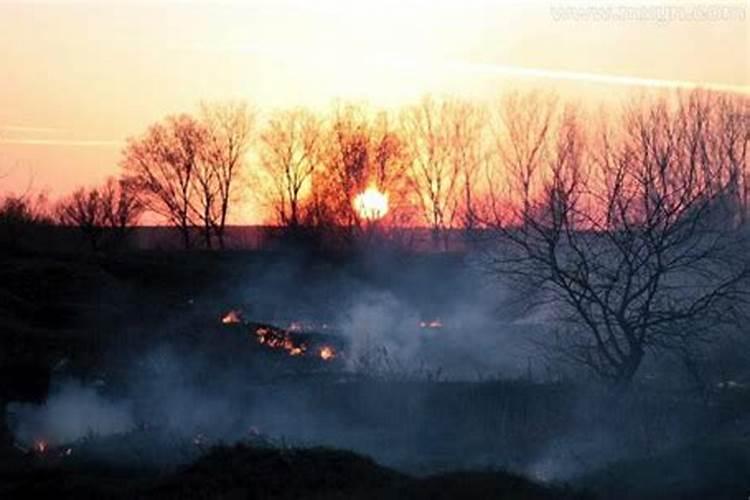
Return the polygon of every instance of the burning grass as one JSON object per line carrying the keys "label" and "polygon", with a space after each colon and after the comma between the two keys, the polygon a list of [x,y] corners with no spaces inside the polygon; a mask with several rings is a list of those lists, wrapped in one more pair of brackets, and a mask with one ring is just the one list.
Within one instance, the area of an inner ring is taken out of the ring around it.
{"label": "burning grass", "polygon": [[[571,406],[580,407],[577,390],[488,383],[426,383],[427,377],[418,377],[420,383],[379,375],[392,369],[388,354],[366,358],[365,372],[373,377],[344,377],[335,371],[337,359],[357,364],[356,352],[322,322],[279,321],[277,326],[249,322],[240,309],[217,315],[216,302],[201,302],[202,289],[213,300],[232,285],[244,285],[247,275],[236,270],[259,258],[244,254],[214,263],[198,252],[188,255],[138,255],[107,263],[107,281],[97,276],[88,289],[93,303],[70,303],[66,278],[50,285],[47,272],[20,273],[16,288],[4,271],[0,293],[6,300],[0,323],[4,329],[5,384],[0,386],[5,401],[45,399],[50,367],[59,359],[70,358],[69,370],[89,379],[102,376],[105,391],[117,392],[126,371],[93,347],[112,341],[112,351],[123,359],[123,346],[135,353],[165,339],[217,362],[205,371],[201,363],[192,376],[201,389],[213,395],[227,390],[227,380],[236,380],[249,404],[234,413],[244,419],[247,409],[267,402],[274,412],[247,418],[270,435],[296,438],[289,429],[309,430],[321,442],[372,454],[401,470],[424,473],[458,467],[485,468],[487,456],[523,460],[556,445],[555,437],[568,438],[574,417]],[[339,452],[265,448],[263,452],[221,448],[214,454],[219,438],[210,434],[213,425],[199,425],[201,431],[174,438],[157,432],[99,438],[76,444],[60,444],[45,433],[35,446],[32,440],[22,450],[14,449],[9,435],[6,453],[13,456],[13,468],[0,466],[0,498],[111,498],[248,497],[255,491],[259,498],[564,498],[566,493],[497,473],[454,473],[420,479],[398,474],[381,489],[366,491],[351,488],[349,464],[363,457]],[[644,485],[630,497],[639,499],[647,488],[658,497],[664,490],[645,482],[645,471],[654,471],[664,482],[672,481],[676,473],[666,473],[661,463],[652,462],[618,471],[606,470],[590,481],[605,498],[625,496],[617,488],[627,481]],[[750,463],[722,449],[712,456],[701,450],[676,450],[673,463],[685,463],[687,474],[702,475],[709,466],[692,467],[694,456],[725,457],[721,469],[729,472],[710,483],[701,498],[717,498],[729,475],[739,487],[750,475],[736,464]],[[617,437],[617,446],[633,444],[633,428],[650,436],[652,419],[631,418],[619,411],[624,423],[615,420],[608,435]],[[415,330],[422,326],[422,337],[441,340],[456,327],[449,317],[444,328],[432,308],[426,316],[408,319]],[[172,449],[193,466],[177,471],[152,463]],[[94,448],[128,460],[128,465],[108,465],[89,459]],[[283,340],[275,347],[259,343],[258,328],[268,328],[269,335]],[[695,435],[694,428],[678,418],[667,420],[668,428]],[[257,468],[271,477],[258,479],[256,485],[245,485],[247,470]],[[441,271],[441,282],[453,286],[454,280],[444,276],[449,267],[441,263],[428,268]],[[579,426],[595,440],[589,411]],[[727,382],[726,391],[733,398],[746,398],[745,393]],[[244,421],[227,441],[246,438]],[[687,413],[670,401],[667,415],[678,416]],[[286,287],[283,298],[294,311],[299,307]],[[371,462],[360,466],[377,476],[384,470]],[[721,404],[721,415],[747,415]],[[563,455],[565,463],[587,460],[576,455]],[[340,479],[340,489],[328,485],[329,474]],[[225,413],[205,419],[218,426]],[[22,358],[35,370],[18,371]],[[302,355],[291,355],[290,348],[306,347]],[[268,267],[264,262],[253,269],[258,276]],[[306,274],[294,277],[299,282],[315,281]],[[544,493],[521,493],[522,488],[537,488]],[[344,433],[330,422],[347,422]],[[497,466],[513,467],[516,462],[492,462]],[[185,405],[186,416],[201,405]],[[712,432],[711,426],[700,424],[700,432]],[[182,485],[196,485],[195,495]],[[85,264],[65,263],[74,270]],[[156,391],[159,404],[166,391]],[[319,274],[329,279],[329,267]],[[726,489],[736,499],[740,491]],[[259,304],[257,311],[274,310]],[[430,340],[427,347],[441,345]],[[409,455],[418,447],[419,456]],[[440,302],[432,296],[426,302]]]}
{"label": "burning grass", "polygon": [[419,323],[419,327],[423,329],[442,329],[444,325],[440,319],[434,319],[432,320],[426,321],[422,321]]}
{"label": "burning grass", "polygon": [[[325,362],[330,362],[340,358],[341,349],[333,344],[334,340],[331,336],[315,332],[311,326],[300,321],[292,321],[287,329],[265,324],[248,322],[243,320],[243,313],[239,310],[231,310],[222,317],[222,325],[241,325],[249,331],[255,338],[258,344],[271,350],[283,352],[292,357],[313,357]],[[327,330],[327,324],[321,324]]]}
{"label": "burning grass", "polygon": [[233,324],[242,324],[242,312],[238,310],[231,310],[225,314],[222,318],[221,322],[226,325]]}
{"label": "burning grass", "polygon": [[336,353],[334,348],[330,346],[324,346],[319,349],[319,355],[322,360],[327,361],[334,359],[336,357]]}

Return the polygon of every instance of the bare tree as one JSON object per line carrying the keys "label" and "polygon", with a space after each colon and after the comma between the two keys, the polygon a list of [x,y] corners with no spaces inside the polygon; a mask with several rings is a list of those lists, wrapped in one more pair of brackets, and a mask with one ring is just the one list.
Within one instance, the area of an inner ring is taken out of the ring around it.
{"label": "bare tree", "polygon": [[26,193],[18,195],[7,195],[0,204],[0,252],[14,251],[28,247],[32,248],[45,243],[39,241],[37,229],[53,225],[54,221],[48,210],[48,201],[46,195],[41,193],[34,196],[29,189]]}
{"label": "bare tree", "polygon": [[199,158],[194,167],[192,179],[194,186],[189,208],[193,215],[194,219],[200,223],[204,247],[209,250],[213,248],[213,229],[217,224],[217,208],[220,202],[218,171],[204,158],[207,152],[207,136],[197,140],[199,149]]}
{"label": "bare tree", "polygon": [[470,231],[478,224],[478,219],[476,199],[480,170],[486,161],[487,150],[485,142],[487,117],[486,111],[482,108],[469,102],[456,100],[452,100],[447,103],[447,118],[450,128],[450,138],[449,142],[453,165],[453,170],[458,177],[461,200],[458,204],[459,208],[460,225]]}
{"label": "bare tree", "polygon": [[337,106],[330,121],[324,156],[326,170],[317,177],[317,187],[328,204],[329,212],[334,215],[336,224],[347,231],[349,237],[359,223],[359,217],[352,204],[355,195],[364,190],[369,179],[369,172],[371,157],[371,139],[370,125],[366,110],[353,104],[344,106]]}
{"label": "bare tree", "polygon": [[272,187],[266,196],[278,223],[291,228],[297,228],[302,224],[302,209],[303,197],[311,188],[312,177],[319,165],[321,148],[323,144],[322,125],[314,115],[303,109],[277,112],[270,119],[260,138],[260,158],[263,176],[262,182]]}
{"label": "bare tree", "polygon": [[92,251],[97,251],[105,232],[105,221],[104,204],[101,199],[101,193],[96,189],[88,189],[80,188],[58,205],[58,220],[64,225],[78,228],[87,240]]}
{"label": "bare tree", "polygon": [[[202,108],[202,119],[207,129],[207,142],[203,155],[206,165],[199,177],[204,195],[204,219],[211,219],[210,224],[221,248],[225,248],[225,230],[231,203],[235,197],[240,175],[246,165],[247,155],[252,144],[255,124],[255,113],[246,103],[236,102],[204,104]],[[211,247],[209,234],[207,246]]]}
{"label": "bare tree", "polygon": [[[411,209],[408,170],[410,164],[408,147],[389,114],[384,111],[373,113],[361,106],[349,104],[336,106],[325,127],[320,165],[313,176],[310,208],[318,223],[333,229],[337,235],[342,236],[344,245],[353,243],[353,236],[366,232],[368,242],[388,236],[387,228],[394,225],[407,224],[414,220]],[[371,186],[386,195],[389,200],[388,211],[375,224],[356,210],[353,203],[356,196]]]}
{"label": "bare tree", "polygon": [[411,160],[406,142],[400,131],[388,113],[383,111],[377,114],[371,127],[371,150],[368,171],[368,183],[389,196],[389,211],[385,218],[385,226],[405,226],[412,225],[415,221],[415,211],[410,199],[411,189],[409,175]]}
{"label": "bare tree", "polygon": [[[495,269],[521,286],[538,290],[539,301],[558,312],[563,326],[557,330],[557,346],[568,358],[625,387],[633,379],[648,351],[683,350],[691,344],[710,340],[716,324],[735,318],[744,299],[749,272],[744,237],[745,229],[737,226],[734,207],[724,202],[733,193],[732,176],[721,175],[721,159],[707,145],[725,131],[702,124],[711,106],[699,105],[693,95],[674,104],[665,100],[634,106],[618,119],[622,130],[600,130],[590,148],[577,114],[568,109],[553,126],[534,119],[512,133],[503,157],[511,159],[511,174],[523,197],[505,205],[514,208],[513,216],[491,223],[500,239],[492,258]],[[537,155],[545,144],[546,154]]]}
{"label": "bare tree", "polygon": [[556,97],[552,95],[535,92],[525,94],[512,93],[504,97],[499,106],[494,123],[494,131],[496,160],[502,165],[505,178],[506,195],[522,203],[527,203],[537,194],[540,186],[535,183],[543,178],[540,172],[548,158],[553,138],[553,128],[560,111]]}
{"label": "bare tree", "polygon": [[133,186],[124,179],[109,178],[100,189],[106,226],[111,233],[115,243],[119,245],[126,241],[133,229],[138,223],[143,212],[143,207]]}
{"label": "bare tree", "polygon": [[105,242],[115,245],[122,245],[132,228],[137,222],[141,212],[141,206],[135,194],[124,182],[109,178],[102,186],[89,189],[81,188],[60,202],[57,206],[57,218],[61,224],[78,228],[87,240],[92,251],[100,250]]}
{"label": "bare tree", "polygon": [[402,117],[403,135],[408,144],[411,158],[410,180],[417,202],[422,209],[424,220],[432,228],[433,242],[437,245],[444,230],[453,225],[459,201],[460,191],[460,176],[452,142],[453,136],[450,120],[450,106],[445,102],[437,102],[426,96],[419,105],[407,109]]}
{"label": "bare tree", "polygon": [[[193,118],[187,115],[167,117],[162,123],[155,124],[140,138],[130,139],[124,153],[122,164],[127,182],[138,190],[146,207],[164,218],[179,230],[184,248],[188,250],[191,246],[191,232],[195,224],[195,213],[201,213],[201,208],[195,209],[196,181],[206,139],[206,128]],[[211,192],[201,198],[204,204],[214,201]],[[203,225],[209,227],[212,221],[204,215]]]}
{"label": "bare tree", "polygon": [[690,114],[699,118],[694,120],[694,126],[706,129],[703,135],[705,139],[701,142],[701,161],[711,160],[713,167],[712,182],[726,183],[730,189],[731,202],[737,204],[739,217],[745,222],[750,208],[750,181],[746,167],[750,161],[750,99],[742,97],[704,92],[694,92],[687,96],[683,108]]}

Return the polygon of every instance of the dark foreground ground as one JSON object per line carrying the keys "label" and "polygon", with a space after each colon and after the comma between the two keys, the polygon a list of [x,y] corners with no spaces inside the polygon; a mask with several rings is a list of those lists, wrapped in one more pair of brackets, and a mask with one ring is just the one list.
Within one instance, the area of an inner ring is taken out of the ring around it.
{"label": "dark foreground ground", "polygon": [[[647,387],[623,403],[586,397],[576,383],[532,376],[505,380],[479,373],[474,381],[446,380],[431,368],[394,366],[388,357],[361,360],[362,373],[351,375],[351,363],[298,359],[261,349],[247,333],[247,325],[221,325],[219,319],[229,308],[242,307],[249,319],[289,318],[290,312],[302,310],[325,319],[335,313],[356,284],[379,290],[391,290],[429,320],[455,296],[469,294],[475,284],[463,275],[464,259],[461,255],[348,257],[327,255],[262,253],[196,254],[143,253],[104,257],[27,254],[0,256],[0,406],[43,403],[61,380],[73,380],[109,398],[130,400],[139,415],[134,429],[106,436],[88,435],[35,451],[33,441],[16,433],[26,423],[11,411],[0,414],[0,498],[466,498],[743,499],[750,495],[750,392],[739,382],[708,395]],[[155,384],[167,363],[180,359],[179,375]],[[143,364],[156,351],[159,370]],[[247,439],[247,426],[253,425],[253,438]]]}
{"label": "dark foreground ground", "polygon": [[21,458],[7,465],[0,473],[0,495],[4,498],[83,498],[225,499],[249,498],[256,499],[455,499],[460,498],[524,500],[529,499],[583,499],[592,497],[576,493],[567,488],[540,485],[518,476],[501,472],[457,472],[417,478],[378,465],[370,459],[348,452],[320,448],[302,449],[279,449],[267,447],[237,445],[212,449],[194,463],[169,473],[150,469],[111,468],[95,463],[83,463],[72,460],[64,464],[39,459]]}
{"label": "dark foreground ground", "polygon": [[688,448],[680,450],[675,456],[664,456],[638,462],[620,463],[596,472],[571,484],[534,481],[516,474],[494,470],[454,471],[423,476],[410,475],[379,465],[371,459],[351,452],[324,448],[283,448],[254,444],[211,447],[191,464],[169,469],[131,465],[116,465],[87,458],[62,457],[62,449],[50,451],[45,455],[25,454],[6,448],[0,458],[0,498],[19,499],[132,499],[136,498],[199,499],[506,499],[510,500],[575,499],[724,499],[745,498],[750,460],[746,449],[716,446],[712,449]]}

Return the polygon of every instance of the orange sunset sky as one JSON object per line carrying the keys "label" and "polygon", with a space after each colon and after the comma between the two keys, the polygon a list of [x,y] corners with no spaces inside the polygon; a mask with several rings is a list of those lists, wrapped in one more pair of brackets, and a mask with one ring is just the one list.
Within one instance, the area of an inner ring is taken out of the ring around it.
{"label": "orange sunset sky", "polygon": [[[149,124],[169,113],[195,110],[201,100],[246,99],[263,110],[300,105],[326,109],[334,99],[363,100],[374,106],[397,107],[427,94],[447,94],[483,100],[496,98],[504,89],[545,86],[575,100],[611,101],[645,88],[702,86],[750,94],[749,11],[748,1],[711,2],[483,1],[356,0],[138,1],[0,1],[0,175],[0,193],[45,190],[54,198],[78,186],[94,184],[117,171],[120,152],[126,137],[143,132]],[[622,19],[627,7],[642,7],[636,19]],[[255,221],[250,208],[242,221]],[[613,11],[594,11],[606,5]]]}

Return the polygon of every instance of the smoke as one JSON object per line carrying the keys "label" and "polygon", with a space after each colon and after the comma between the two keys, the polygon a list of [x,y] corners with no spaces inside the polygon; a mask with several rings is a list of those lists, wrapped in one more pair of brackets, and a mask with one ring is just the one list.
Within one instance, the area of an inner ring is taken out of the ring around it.
{"label": "smoke", "polygon": [[[196,328],[206,314],[212,317],[212,327],[221,327],[212,314],[218,309],[245,304],[245,318],[275,322],[284,328],[292,319],[324,319],[346,347],[330,370],[379,379],[460,381],[524,375],[527,368],[525,345],[512,322],[499,320],[495,307],[504,290],[487,286],[460,263],[438,263],[423,267],[377,255],[365,265],[378,269],[379,280],[366,277],[353,263],[323,263],[313,270],[304,256],[285,256],[265,266],[238,273],[236,289],[219,293],[215,290],[190,300],[191,310],[166,317],[161,324],[150,327],[149,331],[158,330],[170,339],[132,354],[115,376],[104,377],[106,384],[99,386],[61,377],[43,406],[13,403],[8,408],[17,440],[27,443],[42,437],[52,442],[72,442],[89,435],[111,435],[146,426],[186,436],[205,434],[230,441],[246,436],[251,428],[278,435],[337,440],[337,429],[329,424],[342,416],[338,405],[327,407],[294,384],[277,384],[277,378],[285,375],[296,360],[262,361],[247,344],[254,336]],[[185,345],[186,332],[202,340],[196,346]],[[435,322],[440,328],[424,327]]]}
{"label": "smoke", "polygon": [[[342,371],[297,373],[290,377],[281,372],[265,373],[266,367],[254,365],[251,357],[238,356],[233,365],[222,363],[202,353],[189,353],[164,344],[135,359],[127,373],[125,386],[89,385],[68,378],[58,382],[44,405],[9,404],[11,429],[20,443],[29,445],[41,439],[52,444],[71,445],[78,456],[78,439],[86,438],[88,450],[96,459],[126,463],[131,460],[167,465],[194,459],[207,445],[251,440],[258,437],[286,445],[327,445],[366,453],[382,463],[413,471],[431,471],[447,468],[509,468],[545,480],[569,479],[612,461],[677,443],[702,425],[700,419],[688,426],[686,414],[661,397],[617,405],[601,396],[583,393],[574,387],[538,384],[528,381],[420,381],[420,373],[397,373],[420,357],[435,360],[439,358],[414,340],[401,340],[403,334],[421,335],[414,326],[415,312],[387,294],[371,292],[353,300],[353,307],[342,314],[342,320],[368,328],[370,342],[396,352],[387,369],[346,361]],[[453,351],[463,365],[467,357],[479,359],[473,349],[462,355],[454,343],[438,350]],[[368,358],[372,349],[364,342],[352,344],[353,354]],[[128,445],[90,446],[110,436]],[[466,320],[481,317],[471,310],[463,313]],[[349,379],[341,375],[354,372],[356,377]],[[369,368],[368,377],[358,376]]]}
{"label": "smoke", "polygon": [[397,299],[392,293],[368,291],[358,296],[349,310],[341,314],[336,323],[338,328],[348,340],[348,345],[346,361],[348,369],[352,371],[385,368],[382,363],[394,363],[388,366],[392,370],[400,366],[407,366],[419,356],[420,347],[419,328],[420,319],[418,313]]}
{"label": "smoke", "polygon": [[41,406],[28,404],[10,403],[6,411],[14,418],[11,420],[12,430],[19,441],[28,444],[41,439],[53,444],[73,442],[90,435],[106,435],[124,432],[131,429],[134,425],[133,409],[129,401],[112,401],[101,396],[93,386],[85,386],[76,380],[67,380],[55,385],[47,401]]}
{"label": "smoke", "polygon": [[[207,446],[262,437],[285,444],[336,446],[367,454],[385,464],[420,472],[450,468],[503,467],[545,479],[569,478],[613,460],[657,449],[665,443],[675,443],[701,426],[665,400],[636,401],[628,412],[596,395],[580,394],[577,387],[546,383],[530,338],[539,338],[548,310],[531,314],[497,309],[498,303],[512,293],[501,285],[489,283],[462,262],[433,262],[424,268],[383,258],[366,264],[379,272],[375,279],[350,264],[324,263],[312,269],[304,259],[279,259],[246,275],[238,272],[234,289],[197,295],[177,314],[143,328],[156,339],[127,356],[119,350],[111,356],[121,364],[117,370],[104,368],[101,384],[84,383],[61,374],[44,405],[8,404],[10,428],[19,442],[29,444],[39,439],[66,445],[88,437],[127,440],[129,448],[148,447],[139,456],[153,456],[152,462],[182,463]],[[278,326],[288,326],[287,320],[319,320],[331,325],[324,335],[340,336],[343,349],[336,361],[326,364],[317,359],[293,358],[258,346],[254,335],[239,325],[221,325],[217,312],[241,305],[247,320],[276,322]],[[187,445],[168,448],[173,440]]]}

